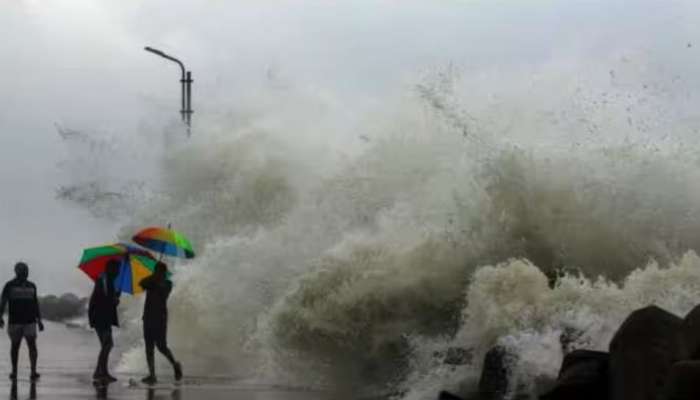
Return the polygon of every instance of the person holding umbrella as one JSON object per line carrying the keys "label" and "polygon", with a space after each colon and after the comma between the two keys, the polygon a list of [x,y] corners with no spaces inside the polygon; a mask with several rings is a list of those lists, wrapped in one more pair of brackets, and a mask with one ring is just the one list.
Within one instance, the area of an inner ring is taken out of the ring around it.
{"label": "person holding umbrella", "polygon": [[[175,378],[178,382],[182,377],[182,366],[175,359],[167,345],[167,325],[168,321],[167,300],[172,289],[172,283],[168,278],[167,266],[159,260],[153,270],[153,275],[140,280],[140,287],[146,291],[146,299],[143,317],[144,337],[146,345],[146,353],[149,371],[149,375],[142,379],[142,383],[151,384],[156,383],[154,360],[154,346],[172,363],[175,374]],[[195,254],[192,245],[182,233],[172,230],[169,224],[167,229],[158,227],[149,227],[142,230],[132,237],[133,241],[146,248],[164,255],[189,259],[194,258]]]}
{"label": "person holding umbrella", "polygon": [[22,339],[26,340],[29,352],[31,372],[30,379],[35,382],[41,376],[36,372],[38,353],[36,344],[37,332],[37,325],[40,331],[44,331],[37,295],[37,289],[34,283],[28,281],[29,269],[27,263],[19,262],[14,266],[16,277],[4,286],[0,303],[0,329],[5,325],[3,318],[5,307],[9,304],[9,317],[8,332],[11,342],[11,353],[12,371],[9,378],[14,382],[17,378],[18,357]]}
{"label": "person holding umbrella", "polygon": [[108,373],[108,362],[109,354],[113,346],[112,327],[119,326],[117,311],[120,295],[124,293],[133,295],[137,295],[144,291],[138,284],[141,279],[152,274],[158,261],[147,251],[124,243],[115,243],[108,245],[88,248],[84,250],[78,268],[95,282],[88,309],[90,325],[95,329],[100,340],[101,348],[96,368],[93,376],[95,380],[109,383],[117,380]]}
{"label": "person holding umbrella", "polygon": [[115,281],[119,275],[121,263],[118,259],[111,259],[106,262],[106,266],[104,272],[99,275],[95,282],[93,291],[89,301],[88,313],[90,326],[95,329],[100,342],[101,347],[95,371],[94,370],[93,379],[102,381],[115,382],[117,379],[108,373],[108,365],[109,355],[113,347],[112,326],[119,326],[117,311],[117,307],[119,303],[120,293],[115,286]]}
{"label": "person holding umbrella", "polygon": [[174,357],[167,344],[167,328],[168,318],[167,301],[172,289],[172,282],[167,279],[168,270],[166,264],[159,261],[155,266],[153,274],[141,280],[139,284],[146,293],[146,298],[143,313],[143,328],[146,356],[148,367],[149,375],[142,379],[142,383],[155,384],[157,380],[155,372],[154,347],[166,357],[173,367],[176,382],[182,379],[182,366]]}

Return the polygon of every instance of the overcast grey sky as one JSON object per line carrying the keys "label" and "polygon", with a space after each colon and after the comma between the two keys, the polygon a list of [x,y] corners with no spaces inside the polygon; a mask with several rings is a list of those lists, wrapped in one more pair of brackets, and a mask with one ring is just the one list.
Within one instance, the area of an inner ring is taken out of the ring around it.
{"label": "overcast grey sky", "polygon": [[29,260],[42,291],[87,290],[86,279],[74,270],[82,247],[114,240],[119,222],[95,219],[86,210],[55,200],[55,190],[65,178],[57,163],[72,157],[56,133],[55,122],[67,127],[105,132],[113,135],[160,134],[163,127],[177,119],[178,93],[176,67],[141,50],[148,44],[181,57],[195,73],[195,119],[205,119],[210,112],[236,108],[257,83],[272,75],[289,84],[321,88],[340,98],[381,99],[383,93],[401,90],[424,69],[452,63],[470,71],[517,68],[537,70],[540,65],[553,63],[602,64],[622,55],[642,53],[656,64],[667,63],[669,69],[696,84],[700,57],[700,41],[688,50],[699,34],[700,5],[693,1],[611,0],[558,0],[464,1],[451,0],[246,1],[224,0],[194,1],[170,0],[115,1],[99,0],[16,0],[0,2],[0,24],[3,28],[0,112],[0,183],[4,189],[0,198],[0,245],[0,278],[11,276],[11,265],[18,259]]}

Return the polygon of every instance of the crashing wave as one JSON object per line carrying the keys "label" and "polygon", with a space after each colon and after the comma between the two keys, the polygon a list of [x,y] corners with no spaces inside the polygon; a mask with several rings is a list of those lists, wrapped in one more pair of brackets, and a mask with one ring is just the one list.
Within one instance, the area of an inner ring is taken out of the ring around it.
{"label": "crashing wave", "polygon": [[[221,373],[322,386],[337,385],[395,390],[412,399],[432,398],[438,389],[472,385],[479,365],[454,366],[443,363],[447,347],[469,348],[475,359],[495,343],[507,345],[519,352],[521,383],[528,385],[539,375],[552,375],[561,355],[556,342],[562,329],[573,327],[585,331],[580,340],[593,347],[604,347],[611,330],[630,309],[651,301],[682,314],[700,294],[693,284],[698,258],[687,251],[700,249],[700,191],[688,182],[698,182],[697,156],[679,143],[693,143],[678,126],[675,140],[655,140],[653,104],[667,101],[623,87],[571,91],[538,104],[521,85],[489,99],[461,95],[465,82],[453,79],[451,71],[419,84],[417,96],[396,101],[378,115],[364,115],[341,127],[337,120],[352,108],[292,92],[276,93],[270,109],[242,115],[230,131],[202,126],[189,143],[164,148],[148,178],[151,195],[142,197],[122,228],[122,237],[142,225],[171,223],[192,237],[200,257],[176,268],[170,333],[173,346],[193,373]],[[122,369],[142,369],[142,349],[136,348],[123,356]],[[468,80],[477,94],[503,77],[497,76]],[[563,78],[557,74],[541,92],[556,93]],[[638,115],[624,108],[646,95]],[[138,322],[138,298],[129,309],[133,320]]]}

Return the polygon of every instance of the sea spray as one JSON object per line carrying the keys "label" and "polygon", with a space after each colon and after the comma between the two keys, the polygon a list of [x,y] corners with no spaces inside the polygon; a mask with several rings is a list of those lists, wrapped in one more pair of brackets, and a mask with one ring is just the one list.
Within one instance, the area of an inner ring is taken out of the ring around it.
{"label": "sea spray", "polygon": [[[610,340],[615,331],[631,311],[653,303],[680,316],[687,314],[700,301],[700,257],[689,251],[678,263],[662,269],[654,262],[631,272],[619,285],[604,278],[589,279],[580,275],[564,274],[553,288],[547,287],[547,278],[538,268],[526,261],[515,260],[498,265],[479,268],[474,274],[466,294],[469,303],[464,310],[460,329],[455,335],[447,339],[414,338],[413,374],[401,386],[399,399],[428,399],[434,397],[435,390],[447,388],[464,393],[473,393],[484,354],[493,346],[501,345],[517,356],[517,360],[512,367],[511,392],[518,391],[535,394],[537,380],[544,378],[551,380],[555,378],[563,356],[560,338],[567,328],[579,332],[571,347],[606,351]],[[455,367],[444,364],[434,356],[450,346],[473,349],[474,357],[470,364]]]}
{"label": "sea spray", "polygon": [[[202,123],[191,142],[155,150],[147,196],[138,197],[138,207],[126,221],[120,235],[125,240],[139,226],[170,223],[190,236],[199,250],[196,260],[176,263],[175,287],[170,304],[170,341],[193,375],[214,373],[296,385],[369,387],[401,393],[410,398],[433,398],[439,389],[473,389],[484,351],[499,343],[522,355],[516,370],[518,385],[531,386],[538,375],[551,376],[560,357],[558,334],[566,328],[582,329],[577,346],[603,349],[619,321],[633,308],[654,301],[678,313],[690,308],[698,294],[691,281],[695,256],[685,251],[700,248],[700,190],[689,182],[698,182],[697,155],[677,140],[654,141],[655,130],[639,131],[616,112],[629,98],[639,99],[638,89],[603,87],[556,94],[562,75],[537,84],[545,100],[527,95],[531,88],[515,85],[494,97],[475,98],[445,84],[420,83],[419,95],[388,102],[383,108],[348,125],[334,123],[344,112],[308,106],[307,101],[275,103],[271,109],[243,117],[227,131],[215,123]],[[128,304],[127,335],[136,345],[122,359],[122,369],[135,372],[144,368],[139,340],[139,298]],[[473,362],[458,367],[443,364],[444,353],[451,346],[473,351]],[[474,84],[474,94],[483,92],[502,77],[481,76],[455,84]],[[694,144],[682,125],[673,127],[675,137]],[[647,96],[644,109],[667,100]],[[554,290],[547,287],[564,270]],[[613,106],[603,106],[601,98],[612,98]],[[663,282],[658,290],[648,290],[658,280]]]}

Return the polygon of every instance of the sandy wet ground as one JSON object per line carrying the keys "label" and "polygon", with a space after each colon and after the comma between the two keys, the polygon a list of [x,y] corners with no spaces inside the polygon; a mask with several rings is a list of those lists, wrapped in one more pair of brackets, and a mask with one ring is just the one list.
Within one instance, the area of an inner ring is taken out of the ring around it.
{"label": "sandy wet ground", "polygon": [[224,399],[241,400],[245,399],[260,400],[266,399],[273,400],[328,400],[334,397],[327,393],[303,391],[289,389],[260,386],[253,387],[231,382],[227,383],[200,381],[196,383],[185,383],[179,387],[167,387],[173,385],[160,385],[153,389],[139,386],[135,387],[130,386],[128,382],[118,382],[105,387],[96,388],[86,379],[74,376],[57,374],[50,374],[34,385],[27,381],[20,380],[14,388],[9,381],[0,385],[8,394],[8,398],[25,399],[49,399],[53,400],[74,399],[165,400],[215,400]]}
{"label": "sandy wet ground", "polygon": [[335,397],[327,393],[261,386],[247,386],[243,384],[200,381],[196,383],[187,382],[177,387],[167,384],[162,384],[153,388],[146,388],[141,386],[133,387],[128,382],[118,382],[105,387],[96,387],[86,379],[74,376],[57,374],[50,374],[35,385],[27,381],[20,380],[15,387],[8,381],[0,386],[8,393],[8,398],[25,399],[83,399],[158,400],[201,400],[208,399],[215,400],[224,399],[241,400],[245,399],[260,400],[266,399],[273,400],[328,400]]}
{"label": "sandy wet ground", "polygon": [[97,352],[97,340],[91,332],[87,332],[79,328],[69,328],[61,324],[47,323],[46,330],[39,338],[39,372],[43,375],[37,384],[30,383],[28,379],[29,373],[26,346],[22,348],[20,358],[20,378],[14,386],[8,378],[10,372],[9,359],[9,341],[3,332],[0,337],[0,398],[61,400],[74,399],[155,400],[217,400],[221,399],[242,400],[338,400],[338,396],[329,393],[278,387],[270,385],[245,383],[222,377],[212,378],[186,377],[183,383],[177,386],[171,382],[163,382],[154,388],[149,388],[139,384],[129,384],[137,381],[141,376],[117,375],[120,381],[105,387],[95,387],[91,379]]}

